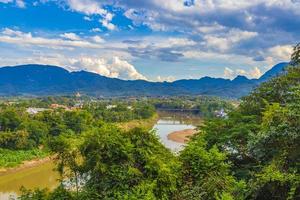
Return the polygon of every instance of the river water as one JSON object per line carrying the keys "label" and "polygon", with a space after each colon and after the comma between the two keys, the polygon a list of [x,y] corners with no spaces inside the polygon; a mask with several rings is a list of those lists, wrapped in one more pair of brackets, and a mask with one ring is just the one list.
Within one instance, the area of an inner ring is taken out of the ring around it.
{"label": "river water", "polygon": [[171,133],[177,131],[188,129],[193,129],[196,127],[193,125],[180,123],[180,121],[176,121],[171,119],[160,119],[155,125],[153,128],[156,132],[159,137],[161,142],[168,148],[172,150],[174,152],[178,152],[184,148],[184,144],[169,140],[167,136]]}
{"label": "river water", "polygon": [[[50,161],[41,165],[27,169],[23,169],[19,171],[5,175],[0,176],[0,200],[8,200],[12,197],[17,197],[20,193],[19,189],[23,186],[28,189],[41,188],[48,188],[51,190],[58,186],[59,182],[58,181],[59,176],[57,172],[54,171],[55,166],[53,162]],[[180,151],[184,146],[184,144],[172,141],[167,138],[168,134],[173,133],[171,132],[187,129],[193,129],[197,125],[201,124],[201,119],[196,117],[192,117],[187,115],[182,115],[166,113],[159,113],[160,118],[154,126],[153,128],[156,132],[162,143],[168,148],[175,152]]]}
{"label": "river water", "polygon": [[55,166],[53,162],[49,161],[49,162],[31,168],[23,169],[19,171],[5,175],[0,176],[0,200],[7,200],[11,197],[15,197],[14,198],[20,194],[20,188],[23,186],[28,189],[41,188],[46,188],[53,189],[58,185],[58,181],[59,175],[54,170]]}

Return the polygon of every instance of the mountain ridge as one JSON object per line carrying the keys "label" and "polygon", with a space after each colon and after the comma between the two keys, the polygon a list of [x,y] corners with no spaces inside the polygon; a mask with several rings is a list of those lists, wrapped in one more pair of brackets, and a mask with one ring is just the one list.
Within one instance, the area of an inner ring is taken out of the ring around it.
{"label": "mountain ridge", "polygon": [[85,70],[71,72],[59,66],[32,64],[13,66],[5,66],[0,68],[0,96],[7,96],[30,95],[36,96],[49,95],[62,95],[73,94],[79,92],[89,95],[96,96],[163,96],[186,95],[210,95],[231,98],[238,98],[247,94],[255,87],[261,83],[281,73],[288,63],[278,63],[258,79],[248,79],[247,77],[239,75],[233,80],[221,78],[203,77],[199,79],[187,79],[177,80],[173,82],[151,82],[143,80],[123,80],[115,78],[111,78],[100,75],[96,73],[84,71]]}

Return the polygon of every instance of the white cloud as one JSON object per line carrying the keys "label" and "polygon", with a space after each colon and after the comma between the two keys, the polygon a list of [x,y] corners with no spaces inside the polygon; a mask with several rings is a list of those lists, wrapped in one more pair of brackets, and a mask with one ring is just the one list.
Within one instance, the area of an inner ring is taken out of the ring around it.
{"label": "white cloud", "polygon": [[60,66],[63,67],[69,71],[78,71],[83,70],[96,73],[108,77],[113,78],[117,78],[126,80],[130,80],[141,79],[146,80],[146,77],[137,71],[136,68],[123,58],[118,57],[104,58],[101,54],[101,57],[86,55],[72,55],[70,56],[58,53],[50,54],[52,53],[41,53],[37,52],[29,56],[18,56],[15,58],[6,58],[2,55],[0,56],[0,60],[3,66],[15,65],[22,64],[40,64]]}
{"label": "white cloud", "polygon": [[107,15],[104,15],[103,19],[99,20],[99,21],[102,25],[103,26],[107,28],[109,30],[115,30],[116,28],[117,27],[113,24],[111,22],[113,18],[113,14],[109,13],[105,14]]}
{"label": "white cloud", "polygon": [[238,43],[241,41],[250,39],[258,35],[258,33],[254,32],[244,31],[237,29],[231,29],[231,30],[222,36],[218,35],[210,35],[208,34],[204,36],[204,45],[209,48],[213,48],[222,52],[223,52],[232,48],[233,45]]}
{"label": "white cloud", "polygon": [[95,36],[91,37],[94,42],[99,43],[103,43],[106,41],[104,39],[99,36]]}
{"label": "white cloud", "polygon": [[92,19],[88,16],[84,16],[83,19],[87,21],[92,21]]}
{"label": "white cloud", "polygon": [[0,0],[0,3],[5,3],[6,4],[11,3],[15,3],[16,6],[20,8],[25,8],[26,6],[26,2],[25,4],[24,0]]}
{"label": "white cloud", "polygon": [[90,21],[91,21],[90,15],[97,15],[101,16],[101,19],[99,21],[102,25],[103,26],[109,30],[115,30],[118,28],[113,24],[111,22],[112,20],[114,15],[103,8],[101,1],[89,0],[65,0],[65,1],[71,10],[86,14],[87,16],[84,17],[85,20]]}
{"label": "white cloud", "polygon": [[239,75],[241,75],[245,76],[249,78],[259,78],[262,74],[261,70],[257,67],[254,67],[250,69],[247,71],[243,69],[233,69],[226,67],[225,66],[224,73],[224,77],[227,78],[232,79]]}
{"label": "white cloud", "polygon": [[271,56],[280,60],[284,60],[285,61],[290,60],[290,57],[293,51],[293,49],[292,45],[278,45],[273,47],[272,47],[268,49],[268,51]]}
{"label": "white cloud", "polygon": [[101,29],[99,28],[94,28],[89,31],[93,32],[101,32]]}
{"label": "white cloud", "polygon": [[267,64],[266,69],[268,69],[279,62],[286,62],[290,61],[290,58],[293,51],[293,46],[288,44],[284,45],[278,45],[271,47],[259,52],[259,55],[264,58],[264,60]]}
{"label": "white cloud", "polygon": [[78,40],[81,39],[74,34],[70,34],[70,33],[62,35],[66,38],[68,38],[67,40],[63,39],[53,38],[46,38],[42,37],[34,36],[29,32],[30,33],[26,33],[6,28],[5,28],[0,35],[0,42],[13,44],[25,46],[28,45],[39,46],[47,48],[101,48],[103,47],[98,44],[91,43],[85,40]]}
{"label": "white cloud", "polygon": [[118,77],[126,77],[129,79],[146,79],[146,77],[139,73],[134,67],[134,66],[129,63],[128,62],[117,57],[114,57],[112,64],[111,63],[112,74],[116,75]]}
{"label": "white cloud", "polygon": [[118,57],[114,57],[112,61],[110,62],[102,58],[83,57],[79,57],[81,58],[70,59],[70,64],[72,68],[71,67],[72,70],[77,69],[85,69],[85,70],[97,73],[101,75],[113,78],[117,78],[129,80],[141,79],[146,80],[146,77],[139,73],[135,68],[135,67],[126,61],[121,59]]}
{"label": "white cloud", "polygon": [[163,42],[161,43],[157,43],[158,46],[163,47],[168,47],[185,46],[192,46],[197,44],[196,42],[186,38],[178,38],[170,37],[172,38],[168,38]]}
{"label": "white cloud", "polygon": [[249,73],[250,77],[257,78],[259,78],[262,74],[261,70],[257,67],[254,67],[253,69],[249,71]]}
{"label": "white cloud", "polygon": [[209,25],[205,25],[199,26],[196,30],[200,31],[201,32],[206,34],[215,32],[220,31],[222,31],[227,28],[223,26],[216,23]]}
{"label": "white cloud", "polygon": [[107,12],[106,10],[102,8],[102,6],[99,2],[92,0],[66,0],[66,3],[69,5],[70,9],[75,11],[83,13],[87,15],[101,15],[101,16],[106,14]]}
{"label": "white cloud", "polygon": [[231,69],[227,67],[225,67],[224,72],[224,76],[227,78],[233,78],[235,75],[234,71]]}
{"label": "white cloud", "polygon": [[81,39],[77,34],[73,33],[63,33],[65,34],[60,34],[61,37],[67,39],[76,41],[77,40],[81,40]]}
{"label": "white cloud", "polygon": [[158,76],[157,75],[156,80],[153,81],[162,82],[171,82],[175,81],[176,78],[173,76]]}
{"label": "white cloud", "polygon": [[26,6],[25,2],[22,0],[16,0],[16,5],[20,8],[25,8]]}

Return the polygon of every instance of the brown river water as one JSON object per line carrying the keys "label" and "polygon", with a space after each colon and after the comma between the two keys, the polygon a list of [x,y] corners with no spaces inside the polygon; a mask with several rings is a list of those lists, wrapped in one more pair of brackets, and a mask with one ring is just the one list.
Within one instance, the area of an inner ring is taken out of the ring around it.
{"label": "brown river water", "polygon": [[58,180],[59,176],[58,173],[53,170],[55,166],[53,162],[49,161],[49,162],[41,164],[41,165],[30,168],[21,169],[21,170],[3,175],[0,176],[0,200],[7,200],[13,197],[13,198],[17,197],[20,193],[19,189],[24,186],[28,189],[41,188],[45,188],[54,189],[59,184]]}

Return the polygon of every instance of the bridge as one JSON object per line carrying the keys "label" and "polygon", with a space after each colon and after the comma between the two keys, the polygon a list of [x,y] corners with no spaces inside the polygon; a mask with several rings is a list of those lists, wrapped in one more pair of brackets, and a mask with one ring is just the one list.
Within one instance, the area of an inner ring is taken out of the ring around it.
{"label": "bridge", "polygon": [[171,121],[171,120],[167,122],[158,122],[157,125],[179,125],[181,124],[176,121],[177,120]]}

